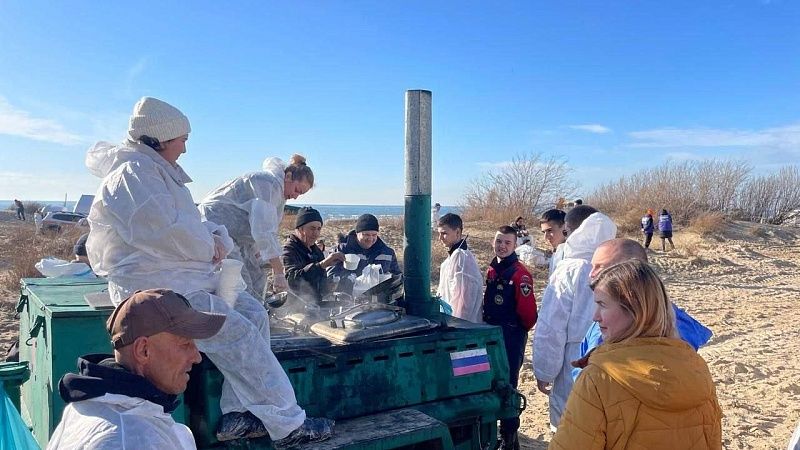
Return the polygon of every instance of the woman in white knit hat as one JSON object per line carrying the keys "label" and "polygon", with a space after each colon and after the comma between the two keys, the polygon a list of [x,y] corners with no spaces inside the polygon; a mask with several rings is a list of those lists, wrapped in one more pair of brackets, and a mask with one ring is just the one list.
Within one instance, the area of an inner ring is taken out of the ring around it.
{"label": "woman in white knit hat", "polygon": [[187,297],[196,310],[227,314],[223,328],[213,338],[197,340],[197,347],[212,360],[225,376],[220,403],[223,415],[216,435],[221,440],[258,437],[269,434],[277,445],[330,437],[333,422],[326,419],[307,419],[304,411],[297,404],[292,385],[271,350],[267,312],[258,301],[246,292],[240,294],[233,309],[221,298],[215,295],[218,279],[215,265],[235,247],[225,227],[208,221],[203,222],[186,184],[192,181],[176,161],[186,150],[185,144],[191,129],[187,117],[176,108],[158,99],[144,96],[134,107],[126,141],[119,145],[100,141],[87,151],[86,165],[93,174],[103,179],[89,214],[91,230],[87,243],[88,255],[96,274],[108,277],[111,300],[117,304],[137,290],[156,288],[170,289]]}

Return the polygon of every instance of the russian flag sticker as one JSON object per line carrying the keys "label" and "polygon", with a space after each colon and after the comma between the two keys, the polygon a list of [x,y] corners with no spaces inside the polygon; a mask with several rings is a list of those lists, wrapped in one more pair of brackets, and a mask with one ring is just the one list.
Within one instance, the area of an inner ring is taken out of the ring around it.
{"label": "russian flag sticker", "polygon": [[490,371],[490,366],[486,348],[463,351],[450,353],[450,357],[454,376],[460,376]]}

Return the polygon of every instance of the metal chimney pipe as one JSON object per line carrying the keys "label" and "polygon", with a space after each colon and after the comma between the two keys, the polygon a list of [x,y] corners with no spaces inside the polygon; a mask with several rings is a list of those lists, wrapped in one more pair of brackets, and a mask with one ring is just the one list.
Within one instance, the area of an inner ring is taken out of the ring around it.
{"label": "metal chimney pipe", "polygon": [[409,314],[431,318],[438,314],[438,306],[432,300],[430,293],[431,273],[431,228],[430,215],[431,211],[432,147],[432,122],[431,117],[432,93],[426,90],[408,90],[405,96],[405,208],[404,223],[405,227],[404,248],[404,290]]}

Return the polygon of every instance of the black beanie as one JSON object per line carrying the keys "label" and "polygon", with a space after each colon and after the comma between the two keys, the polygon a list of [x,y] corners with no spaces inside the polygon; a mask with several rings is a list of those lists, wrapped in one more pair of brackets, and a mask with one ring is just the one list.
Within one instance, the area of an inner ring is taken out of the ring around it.
{"label": "black beanie", "polygon": [[374,215],[368,214],[362,214],[358,219],[356,223],[356,232],[371,231],[379,231],[379,227],[378,220]]}
{"label": "black beanie", "polygon": [[86,248],[86,243],[89,233],[85,233],[77,240],[74,246],[74,254],[77,256],[88,256]]}
{"label": "black beanie", "polygon": [[295,229],[296,229],[310,222],[317,221],[321,223],[323,222],[321,215],[316,209],[309,207],[303,207],[298,210],[295,222]]}

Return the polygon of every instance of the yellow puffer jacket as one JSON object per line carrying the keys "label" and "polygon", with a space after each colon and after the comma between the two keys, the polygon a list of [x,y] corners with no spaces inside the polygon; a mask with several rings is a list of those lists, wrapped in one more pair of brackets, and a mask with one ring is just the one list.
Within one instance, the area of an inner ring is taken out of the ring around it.
{"label": "yellow puffer jacket", "polygon": [[589,363],[577,380],[569,397],[564,414],[549,448],[576,450],[604,449],[653,450],[721,449],[721,413],[712,379],[706,363],[689,345],[678,339],[664,338],[637,338],[625,342],[601,345],[590,356]]}

